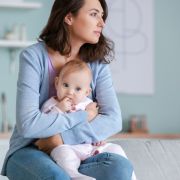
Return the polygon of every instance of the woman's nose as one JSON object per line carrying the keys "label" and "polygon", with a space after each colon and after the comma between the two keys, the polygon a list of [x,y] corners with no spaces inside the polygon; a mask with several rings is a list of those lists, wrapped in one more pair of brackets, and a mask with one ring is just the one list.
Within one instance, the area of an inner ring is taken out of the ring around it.
{"label": "woman's nose", "polygon": [[105,23],[102,17],[99,17],[99,19],[98,26],[102,27],[103,29],[105,25]]}

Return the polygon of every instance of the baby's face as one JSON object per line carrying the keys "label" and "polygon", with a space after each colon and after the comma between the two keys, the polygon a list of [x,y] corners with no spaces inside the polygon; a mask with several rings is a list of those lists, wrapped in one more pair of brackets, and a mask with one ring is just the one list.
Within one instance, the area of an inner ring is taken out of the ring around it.
{"label": "baby's face", "polygon": [[75,105],[81,102],[88,96],[91,91],[90,86],[91,81],[91,77],[89,77],[89,73],[88,73],[85,71],[79,71],[77,72],[72,72],[69,74],[63,77],[60,76],[58,80],[58,82],[56,86],[57,92],[57,96],[60,101],[64,98],[66,97],[70,98]]}

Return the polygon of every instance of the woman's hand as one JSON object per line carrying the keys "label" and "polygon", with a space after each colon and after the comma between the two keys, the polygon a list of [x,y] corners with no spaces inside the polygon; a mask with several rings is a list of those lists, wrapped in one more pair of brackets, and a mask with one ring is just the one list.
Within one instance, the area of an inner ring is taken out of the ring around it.
{"label": "woman's hand", "polygon": [[50,154],[51,151],[56,147],[63,144],[63,141],[60,135],[58,134],[53,136],[52,136],[48,138],[46,138],[40,139],[35,142],[35,144],[38,148],[40,150],[48,154]]}
{"label": "woman's hand", "polygon": [[94,146],[101,146],[106,144],[106,141],[101,141],[97,142],[91,144]]}
{"label": "woman's hand", "polygon": [[88,121],[90,122],[97,116],[98,112],[98,107],[96,102],[93,102],[89,104],[86,106],[85,112],[86,110],[88,114]]}

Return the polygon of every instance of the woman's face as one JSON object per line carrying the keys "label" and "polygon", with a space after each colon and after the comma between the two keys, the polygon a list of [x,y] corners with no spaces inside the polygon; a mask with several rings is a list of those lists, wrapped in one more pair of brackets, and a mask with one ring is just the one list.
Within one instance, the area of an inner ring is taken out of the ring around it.
{"label": "woman's face", "polygon": [[85,43],[96,44],[99,40],[102,30],[105,24],[102,18],[103,14],[103,10],[99,0],[84,0],[85,2],[83,6],[78,12],[77,16],[72,16],[71,21],[72,19],[70,26],[69,25],[70,33],[70,38],[75,41],[79,41],[83,44]]}

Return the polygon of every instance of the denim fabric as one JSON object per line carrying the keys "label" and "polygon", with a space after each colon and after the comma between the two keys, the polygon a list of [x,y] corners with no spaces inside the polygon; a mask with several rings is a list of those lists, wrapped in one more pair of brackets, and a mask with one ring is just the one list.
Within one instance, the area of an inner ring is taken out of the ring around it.
{"label": "denim fabric", "polygon": [[[8,175],[9,180],[70,180],[70,178],[66,172],[54,163],[50,157],[44,153],[38,150],[34,146],[30,146],[21,149],[15,152],[9,159],[7,163],[6,171],[7,177]],[[131,163],[125,158],[119,155],[111,153],[101,153],[89,158],[82,162],[81,167],[80,165],[79,171],[84,174],[95,178],[98,180],[131,180],[131,177],[133,169]]]}
{"label": "denim fabric", "polygon": [[53,162],[51,158],[46,154],[41,151],[37,150],[34,146],[30,146],[21,149],[15,152],[9,159],[7,163],[6,172],[7,177],[11,180],[62,180],[70,180],[70,179],[67,173]]}
{"label": "denim fabric", "polygon": [[84,161],[82,163],[79,169],[79,172],[86,175],[96,178],[96,180],[131,180],[133,169],[132,165],[129,160],[120,155],[112,153],[101,153],[87,159]]}

